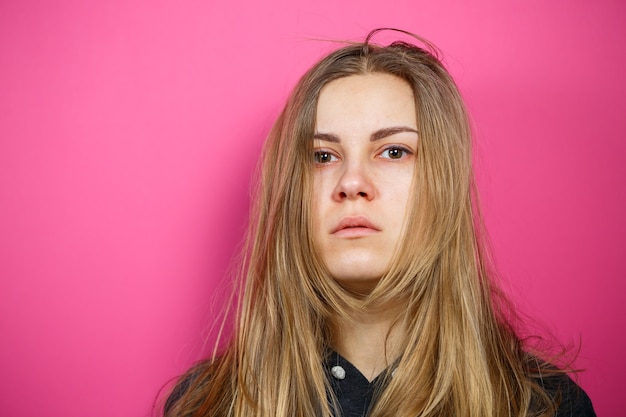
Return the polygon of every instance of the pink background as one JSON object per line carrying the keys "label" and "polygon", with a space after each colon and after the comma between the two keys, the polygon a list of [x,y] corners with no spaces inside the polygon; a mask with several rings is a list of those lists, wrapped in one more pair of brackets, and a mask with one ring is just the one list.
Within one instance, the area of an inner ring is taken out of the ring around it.
{"label": "pink background", "polygon": [[262,142],[290,89],[306,67],[336,45],[314,39],[361,39],[370,28],[392,25],[422,34],[440,47],[467,100],[476,125],[480,188],[487,220],[505,287],[513,293],[519,306],[564,343],[581,343],[578,365],[589,370],[579,377],[601,416],[626,416],[622,378],[626,372],[624,239],[626,232],[626,115],[626,3],[619,1],[343,1],[326,0],[218,1],[0,1],[0,387],[0,416],[147,416],[159,388],[201,356],[203,339],[219,306],[218,288],[245,228],[249,179]]}

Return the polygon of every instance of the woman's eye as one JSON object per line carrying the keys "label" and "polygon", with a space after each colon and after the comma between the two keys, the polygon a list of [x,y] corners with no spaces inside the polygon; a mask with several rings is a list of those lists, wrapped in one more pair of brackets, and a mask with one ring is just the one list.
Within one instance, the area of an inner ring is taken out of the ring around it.
{"label": "woman's eye", "polygon": [[385,150],[381,153],[381,157],[389,159],[399,159],[411,153],[409,151],[403,148],[399,147],[392,147]]}
{"label": "woman's eye", "polygon": [[314,155],[315,162],[319,164],[323,164],[335,161],[336,157],[332,154],[330,152],[322,151],[316,151]]}

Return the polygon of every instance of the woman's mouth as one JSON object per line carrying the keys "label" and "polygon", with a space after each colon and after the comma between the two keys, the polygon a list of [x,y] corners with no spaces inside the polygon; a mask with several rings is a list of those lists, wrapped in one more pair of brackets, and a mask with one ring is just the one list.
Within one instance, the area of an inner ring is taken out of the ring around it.
{"label": "woman's mouth", "polygon": [[375,225],[363,216],[348,216],[350,217],[345,217],[332,229],[331,234],[338,237],[354,238],[368,236],[380,232],[380,228]]}

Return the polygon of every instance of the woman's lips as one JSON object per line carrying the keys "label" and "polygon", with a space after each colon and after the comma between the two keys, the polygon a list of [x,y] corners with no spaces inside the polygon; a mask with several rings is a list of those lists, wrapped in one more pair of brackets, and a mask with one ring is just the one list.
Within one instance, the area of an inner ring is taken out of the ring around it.
{"label": "woman's lips", "polygon": [[338,237],[354,238],[368,236],[380,232],[380,228],[375,225],[365,217],[361,216],[356,216],[352,217],[346,217],[342,219],[336,227],[332,229],[331,234]]}

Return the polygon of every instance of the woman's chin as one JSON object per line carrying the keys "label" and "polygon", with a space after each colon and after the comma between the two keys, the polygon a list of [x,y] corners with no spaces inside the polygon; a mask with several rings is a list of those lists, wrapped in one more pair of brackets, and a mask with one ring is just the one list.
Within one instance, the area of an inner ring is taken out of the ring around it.
{"label": "woman's chin", "polygon": [[335,281],[343,288],[355,296],[365,296],[371,293],[378,283],[381,275],[372,275],[370,270],[367,274],[362,274],[338,275],[334,275]]}

